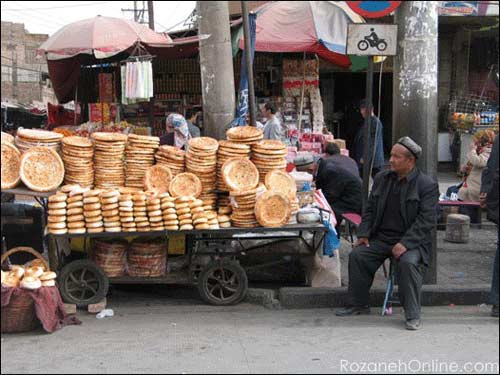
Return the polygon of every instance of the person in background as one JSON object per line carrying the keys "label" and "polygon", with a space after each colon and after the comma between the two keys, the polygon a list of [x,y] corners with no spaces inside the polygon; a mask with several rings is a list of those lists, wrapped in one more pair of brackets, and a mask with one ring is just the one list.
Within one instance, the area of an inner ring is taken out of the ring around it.
{"label": "person in background", "polygon": [[196,138],[201,136],[201,132],[197,125],[195,124],[197,123],[198,111],[194,108],[190,108],[186,110],[186,118],[188,126],[189,131],[191,138]]}
{"label": "person in background", "polygon": [[341,155],[341,151],[339,147],[336,143],[332,142],[328,142],[325,147],[325,153],[323,157],[319,160],[318,167],[318,174],[327,164],[332,163],[344,169],[357,177],[359,177],[358,167],[354,159],[344,155]]}
{"label": "person in background", "polygon": [[191,137],[189,133],[188,123],[183,116],[177,113],[172,113],[168,115],[166,122],[166,128],[167,132],[164,136],[160,137],[160,145],[168,145],[177,147],[183,150]]}
{"label": "person in background", "polygon": [[276,115],[276,108],[274,104],[269,102],[264,105],[262,112],[262,114],[268,119],[264,127],[264,139],[271,140],[279,140],[286,143],[286,139],[287,135],[285,130],[280,121]]}
{"label": "person in background", "polygon": [[[481,191],[480,200],[482,208],[487,208],[487,218],[498,226],[499,220],[499,136],[496,135],[493,145],[491,155],[482,173]],[[492,305],[491,316],[498,318],[499,316],[499,248],[498,227],[497,229],[497,249],[494,262],[493,276],[490,297],[490,302]]]}
{"label": "person in background", "polygon": [[335,143],[331,142],[326,145],[326,158],[320,160],[316,180],[316,187],[322,190],[325,197],[332,208],[335,214],[337,221],[336,232],[340,239],[340,226],[342,222],[342,214],[350,212],[360,214],[362,210],[362,181],[359,176],[357,166],[354,160],[346,156],[340,155],[340,149]]}
{"label": "person in background", "polygon": [[474,201],[476,202],[480,200],[481,178],[482,173],[487,164],[488,160],[490,156],[495,135],[494,131],[488,130],[484,130],[475,134],[467,156],[467,163],[461,169],[465,174],[464,181],[458,192],[458,199],[465,201]]}
{"label": "person in background", "polygon": [[[383,126],[378,117],[376,117],[373,111],[373,105],[364,98],[360,103],[359,109],[364,120],[367,116],[370,116],[371,125],[370,130],[370,141],[369,154],[370,156],[369,163],[373,163],[372,173],[371,174],[373,178],[381,171],[384,165],[383,134]],[[359,168],[359,173],[362,179],[363,178],[364,156],[365,134],[365,121],[359,129],[355,137],[354,144],[354,158],[358,164]],[[375,155],[374,152],[374,147],[375,149]]]}
{"label": "person in background", "polygon": [[386,259],[393,257],[397,263],[398,270],[397,274],[400,301],[403,307],[406,320],[406,330],[419,330],[422,326],[420,318],[421,306],[421,290],[423,282],[423,268],[431,262],[432,230],[436,224],[436,207],[438,202],[439,190],[437,182],[420,171],[415,165],[422,152],[422,148],[409,137],[403,137],[392,147],[390,161],[391,170],[382,171],[375,177],[372,190],[367,205],[363,210],[362,221],[357,231],[358,239],[349,256],[349,282],[348,291],[350,303],[347,307],[337,311],[336,316],[344,316],[366,314],[370,313],[369,302],[370,296],[369,292],[376,272]]}

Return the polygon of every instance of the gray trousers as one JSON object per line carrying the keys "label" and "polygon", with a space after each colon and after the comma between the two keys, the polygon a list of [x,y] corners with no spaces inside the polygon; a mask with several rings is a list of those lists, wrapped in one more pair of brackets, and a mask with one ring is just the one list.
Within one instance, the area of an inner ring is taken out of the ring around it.
{"label": "gray trousers", "polygon": [[[365,306],[369,305],[369,291],[372,285],[375,273],[380,267],[386,259],[391,257],[393,245],[389,245],[383,242],[371,239],[370,242],[370,247],[360,246],[353,249],[349,256],[349,284],[348,289],[350,304],[354,306]],[[423,281],[423,265],[421,255],[418,250],[409,250],[401,257],[397,263],[397,273],[399,297],[405,312],[406,319],[420,319],[421,291]]]}

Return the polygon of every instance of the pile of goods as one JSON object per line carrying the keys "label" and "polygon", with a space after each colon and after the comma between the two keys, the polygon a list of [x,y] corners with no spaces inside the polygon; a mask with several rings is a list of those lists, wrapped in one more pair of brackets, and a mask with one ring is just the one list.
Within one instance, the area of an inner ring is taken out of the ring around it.
{"label": "pile of goods", "polygon": [[99,233],[104,232],[104,225],[101,207],[102,207],[101,202],[100,195],[102,191],[98,189],[90,190],[83,193],[83,214],[87,231],[89,233]]}
{"label": "pile of goods", "polygon": [[266,176],[265,181],[266,188],[270,191],[278,192],[282,194],[288,198],[290,204],[291,214],[291,220],[288,224],[296,224],[296,216],[299,211],[300,207],[299,200],[297,196],[297,187],[295,179],[289,174],[282,171],[277,170],[269,172]]}
{"label": "pile of goods", "polygon": [[246,144],[247,145],[252,145],[257,143],[263,140],[263,132],[255,127],[247,126],[243,126],[239,127],[230,128],[226,133],[227,138],[230,142]]}
{"label": "pile of goods", "polygon": [[92,247],[92,259],[99,266],[100,266],[108,277],[120,277],[125,275],[127,266],[127,256],[128,242],[124,240],[94,240]]}
{"label": "pile of goods", "polygon": [[264,184],[266,176],[269,172],[277,170],[285,172],[287,164],[286,157],[288,152],[285,144],[281,141],[269,140],[265,140],[252,145],[252,161],[258,168],[260,175],[260,181]]}
{"label": "pile of goods", "polygon": [[200,137],[198,138],[194,138],[189,141],[188,148],[186,155],[186,168],[187,172],[195,174],[200,180],[202,184],[202,189],[200,198],[206,203],[204,204],[214,210],[216,209],[217,201],[217,194],[213,192],[217,179],[217,152],[220,144],[214,139],[206,137]]}
{"label": "pile of goods", "polygon": [[231,142],[229,141],[219,141],[219,147],[217,155],[217,189],[221,191],[229,191],[230,189],[226,185],[223,178],[222,172],[222,168],[225,162],[234,157],[251,159],[250,158],[251,147],[249,145]]}
{"label": "pile of goods", "polygon": [[55,279],[57,278],[57,274],[49,270],[42,262],[36,259],[29,263],[31,264],[25,266],[15,265],[10,266],[10,271],[7,272],[1,271],[1,281],[2,287],[11,288],[15,288],[19,287],[24,289],[35,290],[44,287],[55,287],[56,285]]}
{"label": "pile of goods", "polygon": [[126,147],[126,164],[125,185],[128,187],[143,188],[144,178],[149,167],[153,166],[155,159],[155,153],[159,146],[160,141],[158,137],[154,137],[131,134],[128,137],[128,143]]}
{"label": "pile of goods", "polygon": [[107,232],[115,232],[113,233],[121,232],[121,219],[119,213],[119,200],[120,192],[117,190],[105,190],[100,195],[101,211],[103,219],[104,231]]}
{"label": "pile of goods", "polygon": [[94,186],[97,188],[116,188],[125,186],[125,174],[123,160],[124,160],[126,144],[128,139],[127,135],[116,133],[107,133],[97,132],[90,135],[94,143],[94,169],[95,173]]}
{"label": "pile of goods", "polygon": [[150,240],[136,239],[131,244],[127,255],[128,265],[128,275],[134,277],[159,277],[164,276],[166,272],[167,252],[167,245],[165,239]]}
{"label": "pile of goods", "polygon": [[20,180],[20,174],[21,154],[17,148],[11,143],[5,142],[2,138],[1,147],[1,190],[15,188],[19,184]]}
{"label": "pile of goods", "polygon": [[65,168],[65,173],[64,184],[78,184],[83,187],[92,187],[94,183],[94,150],[92,141],[87,138],[76,136],[62,138],[62,157]]}
{"label": "pile of goods", "polygon": [[186,169],[185,166],[185,153],[184,151],[172,146],[168,146],[160,146],[155,156],[157,165],[163,165],[167,167],[171,170],[172,175],[174,178],[177,174],[184,173]]}
{"label": "pile of goods", "polygon": [[18,149],[23,153],[24,153],[33,147],[45,147],[53,150],[59,152],[61,148],[61,140],[64,136],[62,134],[50,131],[41,130],[37,129],[28,129],[18,128],[15,139],[15,143]]}

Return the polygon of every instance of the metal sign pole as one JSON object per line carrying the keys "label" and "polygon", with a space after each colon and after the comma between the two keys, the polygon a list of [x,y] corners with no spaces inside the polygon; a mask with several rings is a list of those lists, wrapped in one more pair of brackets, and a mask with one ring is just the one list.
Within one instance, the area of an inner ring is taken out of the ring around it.
{"label": "metal sign pole", "polygon": [[[371,137],[371,116],[373,108],[372,107],[373,75],[373,56],[368,56],[368,65],[366,81],[366,93],[365,97],[367,102],[367,113],[365,118],[364,141],[363,166],[363,207],[367,208],[366,207],[367,202],[369,194],[369,185],[371,170],[371,155],[370,151]],[[376,138],[373,142],[376,143]]]}
{"label": "metal sign pole", "polygon": [[253,65],[251,52],[251,48],[249,19],[248,6],[246,1],[241,1],[241,4],[243,16],[244,36],[245,54],[247,74],[248,84],[248,90],[249,94],[248,98],[249,104],[250,126],[256,126],[256,105],[254,88],[253,71]]}

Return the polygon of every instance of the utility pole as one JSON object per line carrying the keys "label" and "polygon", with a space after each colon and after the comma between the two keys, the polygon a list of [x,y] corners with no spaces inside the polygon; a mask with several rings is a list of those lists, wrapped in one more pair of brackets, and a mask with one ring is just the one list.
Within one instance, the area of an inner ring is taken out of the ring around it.
{"label": "utility pole", "polygon": [[134,21],[140,23],[144,23],[144,18],[145,6],[143,1],[143,7],[140,9],[138,9],[138,6],[137,1],[134,1],[134,5],[133,9],[126,8],[122,8],[121,11],[124,12],[133,12],[134,16]]}
{"label": "utility pole", "polygon": [[[149,125],[152,130],[154,128],[155,118],[154,119],[155,113],[154,115],[155,107],[155,100],[154,96],[150,98],[149,105]],[[148,16],[149,28],[154,31],[155,27],[154,26],[154,16],[153,1],[147,1],[148,9]]]}
{"label": "utility pole", "polygon": [[198,27],[199,36],[205,34],[210,37],[200,41],[200,60],[203,106],[204,125],[206,130],[205,135],[218,139],[225,139],[225,132],[234,118],[235,112],[235,92],[233,62],[232,57],[228,2],[224,1],[197,1]]}
{"label": "utility pole", "polygon": [[[418,167],[426,174],[432,178],[436,178],[437,168],[438,103],[437,99],[438,81],[438,2],[430,1],[404,1],[396,11],[395,21],[398,25],[398,50],[394,61],[393,106],[394,110],[393,119],[393,142],[403,136],[408,136],[415,140],[422,148],[422,155],[417,162]],[[436,253],[436,236],[434,230],[434,241],[429,270],[426,274],[426,282],[435,284],[437,280]]]}
{"label": "utility pole", "polygon": [[241,5],[243,17],[244,33],[244,38],[245,48],[244,55],[246,60],[246,64],[248,85],[248,94],[250,122],[250,126],[256,126],[256,106],[254,86],[253,67],[252,55],[251,50],[251,41],[249,21],[249,16],[248,7],[246,1],[241,1]]}
{"label": "utility pole", "polygon": [[137,4],[137,1],[134,1],[134,10],[133,8],[134,14],[134,21],[137,22],[138,22]]}

